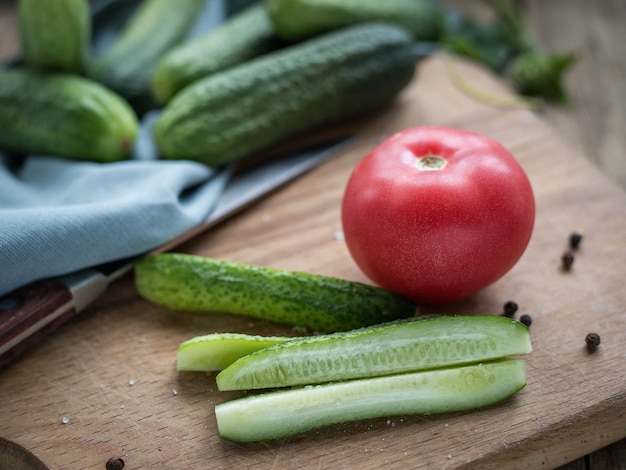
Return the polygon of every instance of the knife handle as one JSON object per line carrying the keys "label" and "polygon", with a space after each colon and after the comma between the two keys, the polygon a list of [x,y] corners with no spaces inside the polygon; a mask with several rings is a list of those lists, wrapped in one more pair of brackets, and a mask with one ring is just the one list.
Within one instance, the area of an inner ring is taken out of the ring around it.
{"label": "knife handle", "polygon": [[59,280],[51,279],[36,282],[16,290],[0,298],[0,368],[12,361],[17,357],[76,314],[76,310],[73,305],[73,297],[68,287]]}

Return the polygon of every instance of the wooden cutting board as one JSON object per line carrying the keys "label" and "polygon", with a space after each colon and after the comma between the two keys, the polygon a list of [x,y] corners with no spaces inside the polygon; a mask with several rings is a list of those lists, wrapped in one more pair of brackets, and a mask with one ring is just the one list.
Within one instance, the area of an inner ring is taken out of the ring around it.
{"label": "wooden cutting board", "polygon": [[[121,455],[128,469],[319,468],[533,468],[555,468],[626,436],[626,194],[559,137],[536,114],[518,107],[503,108],[475,100],[454,86],[451,77],[460,75],[474,88],[498,97],[513,97],[504,84],[473,64],[434,57],[420,63],[416,79],[392,107],[363,124],[357,142],[340,156],[294,182],[231,221],[184,244],[179,251],[368,282],[353,263],[340,236],[339,203],[350,171],[363,155],[385,137],[404,128],[426,124],[459,127],[481,132],[500,141],[516,156],[529,174],[537,199],[536,227],[528,250],[513,270],[497,283],[465,301],[433,308],[422,308],[422,313],[500,313],[506,300],[516,300],[522,313],[531,314],[534,351],[528,357],[528,386],[506,403],[480,411],[439,416],[398,416],[334,426],[278,442],[242,446],[222,440],[217,434],[213,405],[239,395],[217,392],[213,374],[175,372],[175,351],[180,342],[197,335],[218,331],[263,334],[296,334],[289,327],[223,314],[197,314],[169,311],[138,298],[130,275],[117,282],[97,304],[0,373],[0,435],[27,447],[53,469],[103,469],[108,458]],[[571,272],[560,270],[560,257],[573,230],[582,230],[585,236]],[[596,353],[588,355],[583,338],[591,330],[600,333],[603,342]]]}

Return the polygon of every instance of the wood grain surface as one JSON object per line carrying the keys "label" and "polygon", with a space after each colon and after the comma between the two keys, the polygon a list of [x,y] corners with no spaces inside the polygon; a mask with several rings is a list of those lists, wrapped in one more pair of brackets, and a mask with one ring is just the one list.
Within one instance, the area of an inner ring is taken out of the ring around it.
{"label": "wood grain surface", "polygon": [[[626,42],[626,30],[624,23],[626,4],[623,0],[600,0],[592,2],[584,0],[519,0],[529,25],[541,45],[548,51],[575,51],[578,57],[575,65],[566,77],[566,85],[573,102],[567,108],[551,105],[542,110],[542,118],[554,128],[580,152],[604,171],[608,177],[626,189],[626,58],[623,47]],[[626,469],[626,439],[565,466],[561,470]],[[449,6],[463,10],[474,15],[489,16],[483,0],[444,0]]]}
{"label": "wood grain surface", "polygon": [[[2,436],[25,446],[54,469],[101,468],[111,456],[123,456],[129,468],[333,468],[340,465],[349,468],[536,468],[556,468],[626,436],[626,365],[624,359],[626,293],[622,287],[626,272],[626,194],[545,124],[541,118],[520,108],[498,109],[473,101],[450,84],[448,62],[436,56],[420,64],[417,78],[394,105],[362,126],[357,143],[337,158],[323,165],[219,228],[188,241],[180,251],[276,267],[333,275],[367,282],[351,260],[340,237],[339,202],[346,179],[356,162],[381,139],[405,127],[426,124],[454,126],[481,132],[499,140],[514,153],[529,174],[538,203],[536,229],[527,253],[507,276],[471,299],[442,307],[421,309],[423,313],[500,313],[504,302],[513,298],[534,319],[531,328],[534,350],[528,358],[528,386],[510,401],[482,411],[438,416],[398,416],[330,427],[278,442],[259,445],[237,445],[218,438],[213,405],[240,394],[217,392],[212,374],[177,373],[174,364],[176,346],[185,339],[216,330],[268,334],[295,334],[291,328],[241,317],[169,311],[138,298],[130,275],[118,282],[95,306],[0,373]],[[508,91],[498,80],[469,63],[452,63],[473,84],[501,94]],[[559,259],[571,230],[582,230],[586,235],[571,272],[562,272]],[[602,345],[594,355],[586,352],[583,339],[590,330],[602,334]]]}
{"label": "wood grain surface", "polygon": [[[624,364],[624,250],[626,243],[623,196],[626,137],[623,128],[624,55],[618,41],[625,32],[620,26],[624,5],[620,0],[553,2],[525,1],[533,26],[551,48],[571,45],[584,52],[569,81],[575,104],[574,110],[551,108],[541,116],[514,109],[494,109],[473,101],[451,86],[445,64],[436,58],[422,65],[417,85],[408,90],[394,109],[364,129],[358,147],[314,172],[214,232],[198,237],[182,248],[186,251],[364,280],[349,259],[339,236],[337,201],[350,166],[381,137],[408,124],[446,124],[476,130],[498,138],[518,156],[531,175],[539,200],[537,231],[527,255],[506,278],[477,297],[446,308],[470,312],[499,310],[503,301],[514,296],[524,312],[532,314],[534,351],[529,358],[529,386],[509,403],[484,412],[441,417],[403,417],[340,426],[272,445],[238,446],[218,440],[211,406],[233,395],[217,394],[211,376],[175,373],[173,363],[177,343],[207,330],[290,334],[290,328],[216,314],[209,317],[163,311],[137,298],[130,276],[118,282],[96,306],[0,374],[1,417],[0,435],[24,445],[54,468],[103,468],[108,457],[123,455],[129,468],[285,468],[320,467],[377,468],[384,465],[396,468],[520,468],[623,469],[626,455],[624,442],[599,449],[626,436]],[[13,1],[0,0],[0,60],[17,52]],[[571,274],[558,271],[558,259],[571,229],[583,229],[586,237]],[[492,90],[507,92],[500,82],[472,66],[458,65],[474,83]],[[602,333],[602,344],[596,355],[585,354],[584,334],[592,328]]]}

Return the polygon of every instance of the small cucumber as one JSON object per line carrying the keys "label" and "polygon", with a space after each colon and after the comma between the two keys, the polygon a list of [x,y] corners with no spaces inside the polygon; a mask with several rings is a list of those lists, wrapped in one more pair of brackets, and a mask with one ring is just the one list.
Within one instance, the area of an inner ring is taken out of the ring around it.
{"label": "small cucumber", "polygon": [[241,357],[245,356],[259,350],[292,339],[289,337],[248,335],[235,333],[216,333],[195,337],[181,343],[177,351],[177,371],[220,371]]}
{"label": "small cucumber", "polygon": [[284,387],[387,375],[481,362],[519,354],[527,354],[532,350],[528,328],[521,323],[504,317],[485,315],[481,316],[439,316],[375,326],[352,331],[319,336],[297,338],[265,348],[237,360],[217,375],[216,379],[219,390],[241,390]]}
{"label": "small cucumber", "polygon": [[272,52],[204,78],[188,86],[174,97],[165,107],[155,127],[155,140],[162,156],[168,159],[191,159],[211,165],[221,165],[253,153],[292,135],[325,124],[377,109],[391,102],[413,77],[416,65],[410,36],[401,28],[384,24],[364,24],[338,31]]}
{"label": "small cucumber", "polygon": [[426,0],[269,0],[265,0],[269,16],[277,35],[287,41],[296,42],[350,25],[371,21],[382,21],[392,23],[401,26],[411,33],[415,41],[433,41],[437,40],[441,32],[443,24],[443,13],[440,7]]}
{"label": "small cucumber", "polygon": [[246,397],[216,404],[215,411],[219,433],[225,439],[240,442],[253,442],[280,439],[329,425],[366,419],[414,414],[434,414],[474,410],[501,402],[522,389],[526,383],[525,360],[504,359],[493,362],[382,377],[353,380],[322,385],[316,385]]}
{"label": "small cucumber", "polygon": [[230,18],[217,28],[183,44],[170,51],[158,64],[151,80],[152,94],[158,103],[165,104],[183,88],[201,78],[279,48],[281,41],[276,37],[263,5],[253,5]]}
{"label": "small cucumber", "polygon": [[89,73],[91,77],[122,95],[134,106],[141,110],[150,105],[150,82],[154,69],[165,53],[186,40],[207,0],[186,0],[182,1],[164,0],[142,0],[113,45],[91,64]]}
{"label": "small cucumber", "polygon": [[263,0],[229,0],[224,3],[225,11],[228,18],[247,8],[254,4],[260,3]]}
{"label": "small cucumber", "polygon": [[91,21],[89,4],[87,0],[20,0],[18,4],[18,19],[20,40],[24,62],[28,67],[38,69],[81,74],[85,72],[89,51],[91,36]]}
{"label": "small cucumber", "polygon": [[173,309],[196,311],[211,311],[246,315],[250,316],[325,332],[347,330],[413,316],[417,308],[415,303],[382,288],[332,277],[269,268],[220,260],[187,254],[167,253],[145,257],[137,263],[135,280],[138,291],[146,299]]}
{"label": "small cucumber", "polygon": [[75,75],[65,74],[46,74],[19,68],[0,70],[0,149],[29,154],[44,154],[100,162],[110,162],[124,159],[130,155],[138,129],[137,118],[130,106],[118,95],[96,82]]}

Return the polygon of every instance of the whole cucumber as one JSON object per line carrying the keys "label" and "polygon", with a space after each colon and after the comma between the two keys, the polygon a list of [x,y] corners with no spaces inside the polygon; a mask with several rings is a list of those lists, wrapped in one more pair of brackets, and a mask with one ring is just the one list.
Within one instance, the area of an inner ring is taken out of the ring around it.
{"label": "whole cucumber", "polygon": [[272,0],[265,0],[266,8],[277,35],[287,41],[295,42],[347,26],[370,21],[384,21],[404,27],[410,32],[416,41],[435,41],[441,33],[443,24],[443,10],[427,0]]}
{"label": "whole cucumber", "polygon": [[130,18],[119,36],[110,48],[101,56],[95,59],[90,66],[90,76],[125,97],[134,106],[142,111],[152,106],[150,91],[150,80],[156,66],[163,56],[174,47],[186,40],[207,0],[186,0],[182,1],[166,0],[142,0],[138,8]]}
{"label": "whole cucumber", "polygon": [[347,330],[411,316],[415,314],[417,307],[413,302],[389,291],[378,287],[337,278],[306,273],[282,270],[178,253],[168,253],[145,257],[136,265],[135,282],[139,293],[146,299],[173,309],[182,310],[229,313],[244,315],[325,332]]}
{"label": "whole cucumber", "polygon": [[155,127],[155,139],[162,156],[169,159],[191,159],[214,165],[220,165],[248,155],[293,134],[381,107],[391,102],[413,77],[416,65],[410,35],[399,27],[383,24],[363,24],[341,30],[272,52],[224,71],[213,74],[185,88],[165,107]]}
{"label": "whole cucumber", "polygon": [[19,35],[24,63],[29,67],[38,69],[81,74],[85,72],[89,53],[91,34],[91,21],[88,0],[20,0],[18,4],[18,13]]}
{"label": "whole cucumber", "polygon": [[263,5],[259,4],[250,7],[233,16],[217,28],[177,47],[168,53],[158,64],[151,80],[151,88],[153,96],[159,104],[165,104],[180,90],[201,78],[279,48],[282,43],[276,36]]}
{"label": "whole cucumber", "polygon": [[131,153],[138,126],[137,118],[130,106],[118,95],[101,85],[85,78],[70,74],[49,74],[17,68],[0,71],[0,149],[29,154],[47,154],[75,159],[108,162],[124,159]]}

